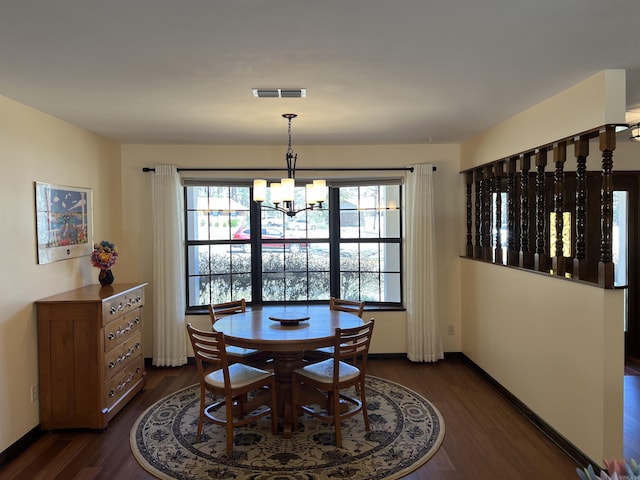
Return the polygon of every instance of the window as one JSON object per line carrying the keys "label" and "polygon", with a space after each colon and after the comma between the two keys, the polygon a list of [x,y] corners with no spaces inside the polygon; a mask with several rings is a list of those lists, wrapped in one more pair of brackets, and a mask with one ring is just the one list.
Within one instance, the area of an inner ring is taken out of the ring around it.
{"label": "window", "polygon": [[[189,185],[185,186],[188,309],[196,309],[210,303],[218,303],[242,297],[253,303],[301,302],[328,301],[331,296],[399,307],[402,300],[401,241],[402,221],[400,184],[378,184],[330,186],[328,200],[321,210],[305,210],[292,217],[268,208],[259,208],[251,199],[251,187],[246,185]],[[305,188],[296,187],[296,205],[304,204]]]}

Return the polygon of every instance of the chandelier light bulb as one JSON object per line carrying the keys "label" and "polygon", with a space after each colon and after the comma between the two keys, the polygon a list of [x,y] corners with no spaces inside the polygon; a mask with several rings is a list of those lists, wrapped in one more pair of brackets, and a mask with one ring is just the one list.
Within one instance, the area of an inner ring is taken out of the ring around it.
{"label": "chandelier light bulb", "polygon": [[260,179],[255,179],[253,183],[253,197],[254,201],[258,202],[262,202],[266,201],[267,185],[266,180]]}

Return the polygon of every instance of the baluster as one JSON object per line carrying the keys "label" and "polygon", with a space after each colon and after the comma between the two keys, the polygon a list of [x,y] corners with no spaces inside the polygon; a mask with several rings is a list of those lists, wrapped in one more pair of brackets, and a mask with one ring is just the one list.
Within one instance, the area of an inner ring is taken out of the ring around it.
{"label": "baluster", "polygon": [[466,184],[466,257],[473,257],[472,232],[472,194],[473,172],[468,170],[465,174]]}
{"label": "baluster", "polygon": [[613,162],[613,152],[616,147],[615,130],[614,126],[607,125],[599,137],[602,154],[602,174],[601,197],[601,235],[600,258],[598,266],[598,283],[605,288],[613,288],[614,284],[614,266],[612,258],[613,203],[613,180],[612,176]]}
{"label": "baluster", "polygon": [[588,266],[586,256],[586,198],[587,200],[586,163],[589,152],[589,141],[588,136],[581,136],[574,144],[574,153],[576,157],[576,187],[575,198],[576,208],[575,229],[576,233],[575,246],[575,256],[573,262],[573,273],[575,277],[586,281]]}
{"label": "baluster", "polygon": [[532,152],[525,152],[520,159],[521,181],[520,204],[520,251],[519,266],[523,268],[533,268],[534,264],[534,256],[530,249],[529,228],[529,194],[529,173],[531,162],[531,158]]}
{"label": "baluster", "polygon": [[536,200],[535,204],[536,212],[536,249],[534,257],[534,266],[535,270],[544,272],[548,271],[548,258],[545,252],[545,214],[546,210],[545,205],[545,169],[547,162],[547,152],[546,148],[542,148],[535,154],[536,170]]}
{"label": "baluster", "polygon": [[474,169],[475,191],[475,239],[474,258],[482,258],[482,237],[483,205],[482,200],[483,196],[482,192],[483,188],[482,181],[482,169]]}
{"label": "baluster", "polygon": [[496,231],[495,236],[494,263],[499,264],[503,264],[503,254],[501,234],[502,220],[502,181],[504,174],[504,161],[499,161],[494,166],[494,191],[496,199],[495,206],[496,204],[495,211],[494,226]]}
{"label": "baluster", "polygon": [[566,141],[562,141],[557,143],[553,150],[555,168],[554,175],[554,201],[555,223],[555,254],[552,259],[552,267],[554,275],[563,276],[567,273],[567,262],[564,253],[564,243],[563,239],[564,221],[564,171],[564,164],[566,160]]}
{"label": "baluster", "polygon": [[515,156],[509,159],[507,163],[507,223],[508,227],[507,232],[507,243],[508,247],[507,252],[507,264],[510,265],[517,266],[519,261],[519,255],[516,243],[517,238],[516,231],[515,197],[516,193],[515,188],[515,181],[516,163],[519,157]]}
{"label": "baluster", "polygon": [[484,168],[483,185],[483,254],[483,260],[492,261],[491,238],[491,210],[493,187],[493,174],[491,165]]}

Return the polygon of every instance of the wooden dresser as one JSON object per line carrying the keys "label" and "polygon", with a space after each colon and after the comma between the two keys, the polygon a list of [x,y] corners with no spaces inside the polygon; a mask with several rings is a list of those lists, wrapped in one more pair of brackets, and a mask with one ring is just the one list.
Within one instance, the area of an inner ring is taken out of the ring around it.
{"label": "wooden dresser", "polygon": [[104,429],[113,416],[137,393],[144,388],[144,362],[142,346],[142,330],[145,284],[114,284],[110,286],[91,285],[36,301],[38,332],[40,411],[40,425],[43,430],[70,428],[83,428]]}

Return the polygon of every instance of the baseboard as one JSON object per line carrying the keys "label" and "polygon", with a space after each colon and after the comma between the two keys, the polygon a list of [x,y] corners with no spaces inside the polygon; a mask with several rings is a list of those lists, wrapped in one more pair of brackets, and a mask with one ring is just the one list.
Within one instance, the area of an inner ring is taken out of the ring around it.
{"label": "baseboard", "polygon": [[35,443],[43,433],[39,425],[37,425],[5,450],[0,453],[0,471],[20,454]]}
{"label": "baseboard", "polygon": [[591,464],[598,475],[602,468],[599,464],[589,457],[534,412],[525,404],[479,366],[465,355],[460,353],[459,358],[476,373],[488,383],[510,403],[514,408],[537,428],[542,433],[561,450],[575,462],[577,466],[585,467]]}

